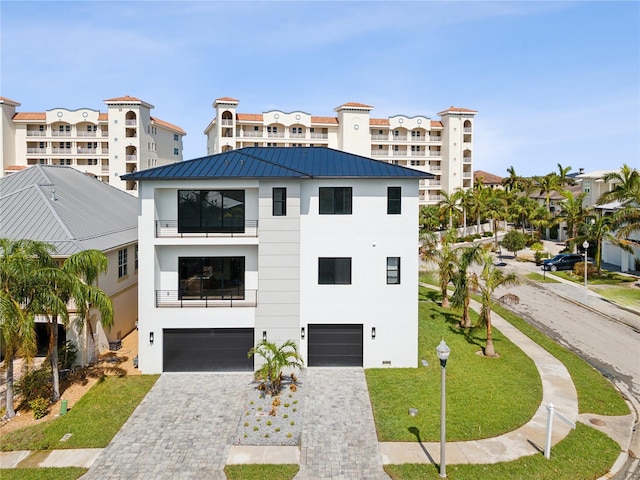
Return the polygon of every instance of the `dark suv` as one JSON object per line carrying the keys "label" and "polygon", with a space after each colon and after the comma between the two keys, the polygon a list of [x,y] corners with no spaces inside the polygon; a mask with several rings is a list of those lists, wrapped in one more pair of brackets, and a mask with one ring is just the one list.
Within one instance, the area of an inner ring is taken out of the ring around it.
{"label": "dark suv", "polygon": [[543,261],[542,269],[545,270],[555,271],[558,270],[572,270],[575,264],[579,262],[584,261],[584,257],[578,254],[560,254],[548,259]]}

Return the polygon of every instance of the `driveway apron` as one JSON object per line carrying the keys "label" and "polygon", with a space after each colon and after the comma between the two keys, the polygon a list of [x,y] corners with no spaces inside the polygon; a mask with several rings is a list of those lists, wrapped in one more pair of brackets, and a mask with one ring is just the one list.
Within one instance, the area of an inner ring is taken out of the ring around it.
{"label": "driveway apron", "polygon": [[142,479],[146,480],[166,478],[175,479],[226,479],[223,470],[237,427],[247,389],[252,379],[252,374],[218,374],[212,373],[186,374],[163,374],[118,433],[82,479],[89,480],[121,479],[126,480]]}
{"label": "driveway apron", "polygon": [[305,398],[305,417],[301,441],[300,470],[294,480],[318,480],[323,479],[344,480],[368,479],[366,480],[390,479],[383,470],[381,453],[379,449],[373,416],[363,368],[308,368],[306,373]]}

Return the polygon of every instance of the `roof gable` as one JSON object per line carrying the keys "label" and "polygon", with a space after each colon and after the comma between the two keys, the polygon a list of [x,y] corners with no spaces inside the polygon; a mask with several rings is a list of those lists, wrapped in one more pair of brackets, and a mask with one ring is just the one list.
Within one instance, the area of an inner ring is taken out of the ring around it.
{"label": "roof gable", "polygon": [[127,180],[166,179],[244,178],[357,178],[433,178],[432,174],[328,148],[296,147],[250,147],[219,154],[144,170],[125,175],[120,178]]}

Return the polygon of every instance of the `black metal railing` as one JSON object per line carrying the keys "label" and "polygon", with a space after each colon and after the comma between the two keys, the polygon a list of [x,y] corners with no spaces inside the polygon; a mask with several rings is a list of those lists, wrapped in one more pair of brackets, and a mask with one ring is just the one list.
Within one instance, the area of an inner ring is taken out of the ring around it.
{"label": "black metal railing", "polygon": [[219,294],[209,296],[181,295],[178,290],[155,290],[156,302],[156,307],[163,307],[186,308],[192,307],[199,308],[238,307],[255,307],[257,304],[257,290],[246,290]]}
{"label": "black metal railing", "polygon": [[156,238],[166,237],[189,238],[194,238],[231,237],[258,237],[258,220],[246,220],[244,223],[244,228],[222,228],[217,231],[197,231],[181,232],[177,220],[156,220],[155,225],[155,234]]}

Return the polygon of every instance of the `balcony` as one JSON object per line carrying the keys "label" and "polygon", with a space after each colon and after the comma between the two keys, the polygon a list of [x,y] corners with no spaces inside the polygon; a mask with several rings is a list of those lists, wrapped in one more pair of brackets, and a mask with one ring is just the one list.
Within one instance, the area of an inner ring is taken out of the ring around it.
{"label": "balcony", "polygon": [[133,119],[128,119],[126,120],[125,121],[125,125],[128,126],[137,126],[137,120]]}
{"label": "balcony", "polygon": [[429,172],[440,172],[442,171],[442,167],[440,166],[429,166]]}
{"label": "balcony", "polygon": [[235,291],[232,289],[228,292],[212,296],[189,297],[180,295],[178,290],[155,290],[156,307],[162,308],[163,307],[184,308],[193,307],[197,308],[236,307],[253,307],[257,306],[257,290],[243,290]]}
{"label": "balcony", "polygon": [[472,161],[471,157],[463,157],[463,163],[467,163],[467,164],[472,162]]}
{"label": "balcony", "polygon": [[77,134],[78,137],[95,137],[97,136],[97,132],[93,131],[78,131]]}
{"label": "balcony", "polygon": [[233,126],[233,120],[231,119],[222,119],[220,123],[223,126]]}
{"label": "balcony", "polygon": [[437,151],[431,150],[429,152],[429,156],[432,157],[440,157],[442,156],[442,152],[441,151]]}
{"label": "balcony", "polygon": [[32,154],[43,154],[47,152],[46,148],[36,148],[31,147],[27,148],[27,153]]}
{"label": "balcony", "polygon": [[438,142],[442,141],[442,137],[440,136],[430,136],[429,139],[429,141],[434,142]]}
{"label": "balcony", "polygon": [[101,151],[103,155],[104,154],[109,154],[109,148],[102,147]]}
{"label": "balcony", "polygon": [[69,131],[52,131],[52,136],[57,137],[69,137],[71,136],[71,132]]}
{"label": "balcony", "polygon": [[77,149],[77,153],[80,154],[96,154],[97,152],[97,148],[78,147]]}
{"label": "balcony", "polygon": [[388,156],[389,154],[388,150],[373,150],[371,153],[372,156]]}
{"label": "balcony", "polygon": [[101,133],[101,136],[104,137],[108,137],[109,133],[108,131],[104,131],[104,129]]}
{"label": "balcony", "polygon": [[464,127],[463,132],[464,133],[472,133],[472,128],[470,127]]}
{"label": "balcony", "polygon": [[109,164],[102,164],[101,167],[101,172],[104,173],[108,173],[109,171]]}
{"label": "balcony", "polygon": [[55,154],[70,154],[72,153],[72,149],[70,148],[65,148],[53,147],[52,149],[52,153]]}
{"label": "balcony", "polygon": [[258,237],[258,220],[245,220],[244,227],[243,231],[204,232],[182,232],[178,231],[178,220],[156,220],[155,225],[155,232],[156,238],[209,238],[232,237]]}
{"label": "balcony", "polygon": [[290,133],[290,138],[295,138],[302,139],[306,138],[306,134],[304,133]]}
{"label": "balcony", "polygon": [[388,141],[389,140],[389,136],[385,134],[372,134],[372,140],[384,141]]}
{"label": "balcony", "polygon": [[426,137],[420,136],[412,136],[411,138],[412,142],[424,142],[426,141]]}
{"label": "balcony", "polygon": [[126,155],[126,158],[125,158],[127,162],[137,162],[137,155]]}
{"label": "balcony", "polygon": [[395,150],[393,151],[392,152],[392,156],[407,156],[407,150]]}
{"label": "balcony", "polygon": [[317,133],[313,132],[310,134],[310,138],[313,139],[328,139],[328,133]]}
{"label": "balcony", "polygon": [[268,132],[268,138],[284,138],[284,133],[282,132]]}
{"label": "balcony", "polygon": [[27,136],[30,137],[42,137],[46,136],[48,132],[47,131],[31,130],[27,130]]}
{"label": "balcony", "polygon": [[261,131],[240,131],[242,137],[257,138],[262,138],[263,136],[263,132]]}
{"label": "balcony", "polygon": [[426,152],[424,151],[412,151],[411,154],[411,156],[417,156],[421,157],[426,156]]}
{"label": "balcony", "polygon": [[472,172],[463,172],[463,177],[464,179],[468,179],[472,178]]}
{"label": "balcony", "polygon": [[393,138],[394,141],[406,141],[407,139],[407,135],[394,135]]}

